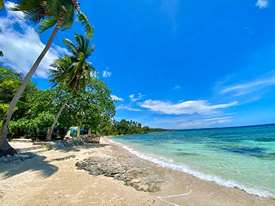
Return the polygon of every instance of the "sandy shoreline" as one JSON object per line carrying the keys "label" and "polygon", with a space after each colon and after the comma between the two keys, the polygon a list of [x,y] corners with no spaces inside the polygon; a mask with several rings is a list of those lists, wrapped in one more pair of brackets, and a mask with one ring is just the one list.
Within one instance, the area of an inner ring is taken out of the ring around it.
{"label": "sandy shoreline", "polygon": [[[275,206],[275,200],[268,198],[263,198],[248,194],[238,189],[222,187],[214,183],[201,180],[193,176],[162,167],[148,161],[142,160],[119,146],[114,145],[104,138],[101,145],[95,146],[77,146],[70,149],[49,149],[41,145],[34,145],[29,142],[13,142],[14,147],[22,150],[22,152],[29,152],[35,156],[22,162],[8,163],[0,162],[0,205],[6,206],[11,205],[74,205],[156,205],[217,206]],[[99,176],[95,176],[84,170],[77,170],[76,163],[92,157],[110,159],[116,158],[117,164],[128,164],[129,158],[132,164],[145,168],[143,176],[147,175],[147,170],[161,178],[160,190],[156,192],[148,192],[138,191],[133,187],[124,185],[124,182],[115,179],[111,177]]]}

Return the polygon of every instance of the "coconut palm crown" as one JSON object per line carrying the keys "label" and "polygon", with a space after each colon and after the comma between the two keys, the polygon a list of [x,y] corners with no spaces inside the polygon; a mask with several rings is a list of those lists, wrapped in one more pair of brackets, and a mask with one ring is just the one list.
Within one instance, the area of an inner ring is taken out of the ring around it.
{"label": "coconut palm crown", "polygon": [[74,17],[77,15],[80,22],[84,25],[86,32],[89,37],[92,37],[93,32],[93,28],[89,22],[86,16],[80,9],[78,1],[74,0],[21,0],[12,10],[24,12],[27,18],[31,20],[39,23],[39,31],[42,32],[56,25],[63,29],[67,29],[71,27],[74,21]]}
{"label": "coconut palm crown", "polygon": [[71,54],[72,55],[67,55],[62,58],[56,60],[54,64],[52,65],[53,69],[51,71],[50,80],[55,85],[59,84],[73,92],[75,92],[85,88],[90,77],[91,72],[94,72],[95,70],[91,63],[87,62],[88,57],[95,51],[95,47],[90,47],[89,39],[81,35],[75,34],[76,45],[70,40],[65,38],[64,43]]}

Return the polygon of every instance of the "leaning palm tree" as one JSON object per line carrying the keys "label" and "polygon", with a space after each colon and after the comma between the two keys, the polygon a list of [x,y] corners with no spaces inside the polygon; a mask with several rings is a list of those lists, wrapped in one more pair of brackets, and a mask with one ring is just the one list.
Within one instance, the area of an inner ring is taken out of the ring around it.
{"label": "leaning palm tree", "polygon": [[[62,88],[65,88],[66,92],[72,93],[72,97],[76,93],[86,88],[86,86],[90,78],[90,74],[96,70],[93,67],[86,59],[94,52],[94,47],[90,47],[89,40],[83,36],[76,34],[75,36],[76,44],[67,39],[64,40],[64,43],[72,55],[66,56],[55,61],[56,62],[52,65],[53,69],[51,71],[50,81],[54,83],[54,87],[58,85]],[[48,132],[47,140],[51,140],[53,131],[57,123],[59,118],[66,106],[69,100],[65,100],[62,104],[57,114],[51,127]]]}
{"label": "leaning palm tree", "polygon": [[20,0],[13,10],[18,11],[25,13],[26,17],[36,23],[39,23],[39,31],[42,32],[54,26],[54,28],[50,37],[45,47],[31,68],[22,81],[20,86],[17,90],[11,102],[10,102],[8,110],[3,120],[2,126],[0,132],[0,155],[13,154],[17,152],[9,145],[7,140],[8,130],[8,126],[17,103],[24,91],[28,82],[37,69],[42,60],[48,51],[58,31],[62,29],[66,29],[70,28],[74,21],[75,16],[77,15],[79,20],[84,26],[88,36],[91,37],[93,32],[92,26],[90,24],[87,18],[81,11],[77,0]]}

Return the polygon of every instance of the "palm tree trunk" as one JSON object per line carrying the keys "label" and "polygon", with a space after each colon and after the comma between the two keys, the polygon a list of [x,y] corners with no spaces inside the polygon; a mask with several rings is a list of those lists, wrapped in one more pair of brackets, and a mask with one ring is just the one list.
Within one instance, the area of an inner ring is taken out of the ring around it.
{"label": "palm tree trunk", "polygon": [[81,127],[79,125],[77,128],[77,138],[80,138],[80,133]]}
{"label": "palm tree trunk", "polygon": [[62,113],[65,108],[68,101],[65,101],[65,102],[61,107],[57,115],[56,116],[52,125],[48,132],[47,139],[49,141],[53,140],[52,139],[52,135],[55,127],[58,121],[58,120]]}
{"label": "palm tree trunk", "polygon": [[60,26],[56,25],[44,49],[35,62],[32,67],[22,81],[21,85],[20,86],[17,90],[15,95],[10,103],[8,110],[3,120],[3,123],[0,132],[0,155],[1,157],[1,152],[6,153],[12,150],[14,154],[14,150],[9,144],[7,140],[8,130],[9,123],[13,114],[15,108],[18,101],[21,97],[25,89],[27,84],[37,69],[39,65],[51,46],[56,35],[60,28]]}

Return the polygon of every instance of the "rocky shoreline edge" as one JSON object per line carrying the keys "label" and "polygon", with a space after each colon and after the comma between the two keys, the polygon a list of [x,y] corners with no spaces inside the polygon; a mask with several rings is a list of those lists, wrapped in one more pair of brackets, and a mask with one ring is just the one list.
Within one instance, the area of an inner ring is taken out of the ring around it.
{"label": "rocky shoreline edge", "polygon": [[76,167],[79,169],[85,170],[89,172],[89,174],[97,176],[102,175],[107,177],[111,177],[119,181],[123,181],[125,185],[130,186],[134,188],[139,191],[150,192],[156,192],[160,191],[161,185],[163,183],[164,179],[161,174],[156,173],[148,167],[147,167],[145,162],[133,156],[127,156],[121,155],[123,156],[112,156],[100,157],[94,156],[83,160],[76,163]]}

